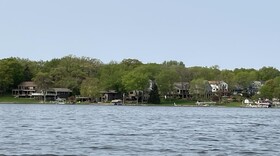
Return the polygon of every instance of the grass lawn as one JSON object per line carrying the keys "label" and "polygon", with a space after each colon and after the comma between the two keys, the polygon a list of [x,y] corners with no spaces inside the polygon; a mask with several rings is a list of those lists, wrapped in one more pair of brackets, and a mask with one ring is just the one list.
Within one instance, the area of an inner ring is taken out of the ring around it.
{"label": "grass lawn", "polygon": [[20,104],[39,103],[39,101],[34,99],[26,98],[15,98],[14,96],[10,95],[0,95],[0,103],[15,103]]}
{"label": "grass lawn", "polygon": [[230,107],[242,107],[242,103],[240,102],[229,102],[231,103],[221,104],[220,103],[221,106]]}
{"label": "grass lawn", "polygon": [[[0,95],[0,103],[7,103],[24,104],[31,104],[40,103],[40,101],[34,99],[26,98],[15,98],[14,96],[10,95]],[[146,104],[149,106],[174,106],[174,102],[177,106],[196,106],[196,101],[190,101],[179,99],[169,99],[167,100],[161,99],[161,104]],[[232,107],[242,107],[242,106],[241,102],[232,102],[224,104],[219,104],[213,105],[215,108],[215,106]]]}
{"label": "grass lawn", "polygon": [[[162,100],[161,98],[161,104],[158,104],[160,106],[174,106],[174,103],[179,106],[192,106],[196,105],[195,102],[196,101],[190,101],[179,99],[174,99]],[[153,104],[156,105],[157,105],[157,104]]]}
{"label": "grass lawn", "polygon": [[[170,100],[172,99],[168,100],[161,100],[161,104],[158,104],[159,107],[160,106],[174,106],[174,102],[177,106],[197,106],[196,103],[196,101],[190,101],[179,99]],[[241,102],[228,102],[230,103],[220,104],[211,105],[213,106],[216,107],[214,106],[230,107],[242,107],[242,106]],[[157,104],[148,104],[151,105],[157,105]]]}

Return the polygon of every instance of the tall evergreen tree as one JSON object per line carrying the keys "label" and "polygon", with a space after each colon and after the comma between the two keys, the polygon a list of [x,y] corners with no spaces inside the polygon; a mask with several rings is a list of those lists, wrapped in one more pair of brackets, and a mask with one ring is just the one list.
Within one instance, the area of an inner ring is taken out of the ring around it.
{"label": "tall evergreen tree", "polygon": [[30,70],[29,66],[26,65],[24,70],[23,73],[23,81],[31,81],[33,77],[33,76]]}
{"label": "tall evergreen tree", "polygon": [[149,96],[148,103],[153,104],[160,104],[160,96],[158,92],[158,88],[156,84],[154,83],[153,82],[152,89],[149,94]]}

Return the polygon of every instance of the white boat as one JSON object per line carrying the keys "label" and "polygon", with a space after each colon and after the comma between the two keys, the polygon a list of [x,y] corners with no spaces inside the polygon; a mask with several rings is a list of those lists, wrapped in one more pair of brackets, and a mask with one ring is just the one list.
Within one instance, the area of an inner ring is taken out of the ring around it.
{"label": "white boat", "polygon": [[66,104],[66,99],[58,98],[57,98],[55,102],[57,104],[61,104],[59,105]]}
{"label": "white boat", "polygon": [[110,102],[114,104],[112,105],[122,105],[122,100],[118,99],[114,99],[116,100],[113,100]]}
{"label": "white boat", "polygon": [[259,100],[256,102],[252,102],[246,103],[245,101],[245,104],[247,104],[246,107],[261,108],[268,108],[272,107],[272,103],[269,101],[268,100],[264,101]]}

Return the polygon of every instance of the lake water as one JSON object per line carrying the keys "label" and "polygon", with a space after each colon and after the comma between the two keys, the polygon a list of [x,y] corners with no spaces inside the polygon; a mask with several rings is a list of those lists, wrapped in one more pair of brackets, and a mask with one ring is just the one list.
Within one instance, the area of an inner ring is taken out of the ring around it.
{"label": "lake water", "polygon": [[0,104],[0,155],[100,155],[152,155],[156,156],[161,155],[172,155],[176,156],[185,155],[247,155],[279,155],[280,151],[280,109],[244,108],[179,107],[156,107],[122,106],[70,105],[28,105]]}

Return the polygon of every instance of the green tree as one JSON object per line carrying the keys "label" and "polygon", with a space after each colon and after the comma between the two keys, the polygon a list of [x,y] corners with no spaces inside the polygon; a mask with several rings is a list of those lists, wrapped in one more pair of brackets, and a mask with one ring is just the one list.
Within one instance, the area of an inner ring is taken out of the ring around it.
{"label": "green tree", "polygon": [[209,97],[210,86],[207,80],[201,79],[194,79],[196,80],[192,80],[190,84],[190,94],[195,96],[196,100],[200,100],[201,98],[204,99],[208,99]]}
{"label": "green tree", "polygon": [[271,99],[273,98],[274,88],[275,88],[274,83],[274,81],[272,80],[268,80],[265,84],[265,85],[261,87],[260,91],[261,95],[261,97]]}
{"label": "green tree", "polygon": [[271,99],[274,98],[280,98],[280,77],[276,77],[276,78],[269,80],[264,84],[265,85],[261,87],[260,92],[260,97],[265,98]]}
{"label": "green tree", "polygon": [[162,65],[167,67],[174,66],[178,66],[185,67],[185,64],[181,61],[179,62],[175,60],[172,60],[168,61],[164,61],[162,64]]}
{"label": "green tree", "polygon": [[33,77],[33,75],[29,67],[30,66],[25,66],[23,73],[23,81],[31,81]]}
{"label": "green tree", "polygon": [[235,76],[233,72],[234,71],[228,70],[222,70],[218,79],[219,80],[226,82],[228,85],[229,90],[234,88],[234,87],[237,83],[235,81],[234,76]]}
{"label": "green tree", "polygon": [[161,72],[157,75],[156,80],[159,89],[161,94],[164,95],[166,95],[174,91],[174,83],[179,81],[179,76],[175,69],[170,67],[164,67],[159,71]]}
{"label": "green tree", "polygon": [[152,89],[149,94],[149,96],[148,103],[153,104],[160,104],[160,96],[158,92],[158,88],[156,84],[157,83],[153,83],[152,85]]}
{"label": "green tree", "polygon": [[42,69],[45,63],[42,61],[36,62],[38,61],[32,61],[28,59],[26,59],[16,58],[19,63],[24,67],[24,81],[28,81],[32,80],[33,77],[40,71],[42,71]]}
{"label": "green tree", "polygon": [[84,80],[81,85],[81,91],[80,91],[82,96],[90,97],[91,98],[98,97],[100,95],[99,80],[96,78],[88,78]]}
{"label": "green tree", "polygon": [[54,59],[44,64],[44,71],[50,74],[51,77],[54,83],[54,87],[59,87],[68,88],[72,90],[74,95],[75,94],[77,95],[81,93],[80,92],[81,85],[84,80],[88,78],[98,78],[100,69],[101,65],[102,67],[102,62],[96,59],[94,59],[86,57],[78,57],[71,55],[58,59]]}
{"label": "green tree", "polygon": [[189,71],[191,76],[192,76],[191,80],[196,79],[214,80],[218,80],[218,79],[220,75],[220,71],[217,66],[214,66],[209,68],[207,67],[191,67],[187,70]]}
{"label": "green tree", "polygon": [[[190,82],[190,79],[191,75],[190,77],[191,72],[190,74],[189,70],[182,66],[174,66],[173,69],[174,67],[176,71],[178,76],[179,76],[179,81],[177,81],[181,83],[181,88],[185,88],[183,87],[185,82]],[[184,92],[181,92],[181,96],[183,99],[184,95]]]}
{"label": "green tree", "polygon": [[257,73],[254,71],[249,71],[251,72],[245,71],[240,71],[242,72],[238,72],[235,76],[235,82],[236,84],[241,86],[245,88],[248,88],[251,83],[256,80],[257,80]]}
{"label": "green tree", "polygon": [[53,82],[50,75],[47,73],[39,72],[33,79],[33,80],[37,85],[38,89],[41,90],[42,94],[43,92],[44,103],[46,100],[46,94],[48,89],[52,87],[53,83]]}
{"label": "green tree", "polygon": [[274,86],[273,97],[276,98],[280,99],[280,76],[277,77],[273,79]]}
{"label": "green tree", "polygon": [[140,61],[136,59],[124,59],[120,64],[125,71],[130,71],[136,68],[137,67],[141,66],[142,65],[144,64]]}
{"label": "green tree", "polygon": [[276,78],[278,76],[280,76],[280,74],[279,70],[275,69],[277,68],[271,67],[264,67],[260,69],[259,72],[259,79],[263,81],[265,81]]}
{"label": "green tree", "polygon": [[125,89],[122,83],[122,76],[125,75],[126,71],[123,69],[121,65],[115,62],[112,62],[108,64],[102,66],[100,72],[100,82],[102,90],[115,90],[118,92],[125,92]]}
{"label": "green tree", "polygon": [[[138,70],[133,70],[122,77],[122,82],[124,86],[127,91],[135,91],[137,93],[139,91],[143,92],[142,93],[142,102],[143,104],[143,99],[144,91],[148,88],[149,84],[149,75],[146,73],[141,72]],[[138,104],[140,94],[136,95],[137,101]]]}
{"label": "green tree", "polygon": [[0,60],[0,90],[4,91],[2,92],[10,91],[14,88],[16,88],[24,79],[24,74],[23,76],[24,68],[20,62],[15,58],[6,58],[8,59],[4,59]]}
{"label": "green tree", "polygon": [[150,63],[148,64],[144,64],[134,69],[137,72],[142,73],[146,73],[149,79],[151,80],[155,80],[155,77],[159,74],[161,67],[160,65],[154,63]]}
{"label": "green tree", "polygon": [[274,88],[273,95],[274,98],[278,98],[279,100],[280,96],[280,86],[278,84],[278,86]]}
{"label": "green tree", "polygon": [[42,62],[38,62],[39,66],[41,66],[40,71],[46,73],[48,73],[59,66],[61,62],[61,59],[53,58],[55,59],[49,60],[51,61]]}

